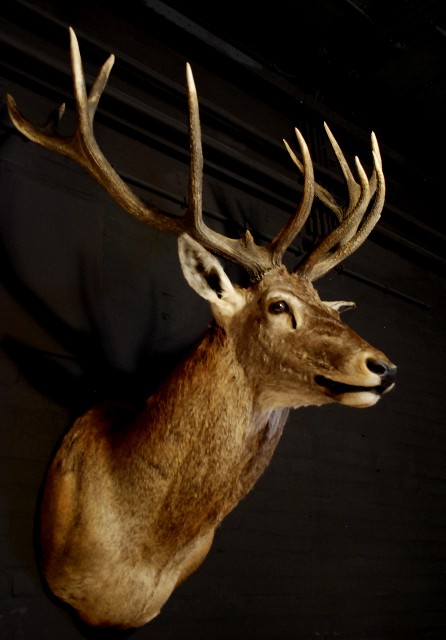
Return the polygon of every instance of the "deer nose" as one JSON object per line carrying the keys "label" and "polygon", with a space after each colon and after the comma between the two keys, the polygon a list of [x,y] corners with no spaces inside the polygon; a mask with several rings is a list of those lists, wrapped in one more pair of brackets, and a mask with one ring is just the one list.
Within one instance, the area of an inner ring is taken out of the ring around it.
{"label": "deer nose", "polygon": [[395,378],[397,369],[396,366],[391,363],[386,361],[369,358],[366,363],[369,370],[374,373],[380,376],[382,383],[387,386],[391,384]]}

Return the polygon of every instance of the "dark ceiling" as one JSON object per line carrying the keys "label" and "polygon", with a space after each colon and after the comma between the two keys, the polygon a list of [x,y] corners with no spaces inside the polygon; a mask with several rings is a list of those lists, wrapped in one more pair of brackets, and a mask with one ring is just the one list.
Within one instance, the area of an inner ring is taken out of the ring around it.
{"label": "dark ceiling", "polygon": [[[446,3],[442,0],[277,0],[271,3],[244,3],[228,0],[223,3],[203,3],[168,0],[167,4],[217,36],[255,59],[296,85],[316,101],[325,105],[368,130],[378,130],[397,151],[414,155],[415,149],[425,153],[430,145],[433,159],[437,140],[444,138],[444,116],[446,104]],[[433,173],[437,173],[436,158],[430,165]]]}

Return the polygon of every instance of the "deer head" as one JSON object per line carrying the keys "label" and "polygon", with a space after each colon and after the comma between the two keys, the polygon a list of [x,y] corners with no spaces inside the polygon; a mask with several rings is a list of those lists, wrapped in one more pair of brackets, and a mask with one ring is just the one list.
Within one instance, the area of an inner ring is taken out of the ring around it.
{"label": "deer head", "polygon": [[252,385],[258,388],[258,407],[267,410],[308,405],[319,405],[332,401],[356,407],[365,407],[375,404],[383,392],[388,391],[393,384],[395,369],[383,354],[370,346],[340,320],[340,312],[353,307],[354,303],[343,301],[330,302],[321,301],[311,282],[299,273],[289,273],[283,265],[268,270],[258,282],[245,289],[233,286],[218,260],[186,234],[179,238],[180,259],[184,274],[191,287],[204,298],[210,301],[215,321],[233,341],[234,347]]}
{"label": "deer head", "polygon": [[[336,402],[355,407],[371,406],[394,385],[395,367],[381,351],[375,349],[342,322],[339,314],[354,303],[321,301],[312,283],[353,253],[364,242],[379,219],[384,203],[385,186],[377,140],[372,134],[373,171],[370,180],[356,158],[357,182],[331,132],[325,127],[348,185],[349,203],[341,207],[327,190],[315,183],[310,155],[301,133],[296,129],[301,161],[285,141],[285,146],[304,179],[303,197],[293,216],[267,245],[257,245],[249,231],[240,239],[227,238],[206,226],[202,217],[203,162],[197,96],[189,64],[187,68],[191,165],[187,214],[175,219],[148,206],[133,193],[102,154],[93,135],[93,118],[113,63],[111,55],[87,94],[78,45],[74,32],[70,29],[72,66],[79,125],[72,136],[62,137],[57,132],[57,123],[64,111],[63,105],[44,127],[35,126],[20,114],[12,97],[8,96],[9,113],[16,127],[36,143],[69,157],[86,170],[128,213],[152,226],[179,237],[179,258],[187,283],[210,303],[215,320],[199,345],[150,399],[138,417],[122,408],[96,407],[80,418],[66,436],[50,468],[46,482],[41,512],[42,568],[52,591],[75,608],[84,620],[94,625],[139,626],[154,617],[175,587],[196,569],[208,552],[216,526],[250,489],[271,459],[290,408]],[[339,223],[290,274],[282,263],[283,254],[307,221],[315,195],[336,215]],[[216,256],[230,260],[248,271],[253,284],[245,288],[233,285]]]}

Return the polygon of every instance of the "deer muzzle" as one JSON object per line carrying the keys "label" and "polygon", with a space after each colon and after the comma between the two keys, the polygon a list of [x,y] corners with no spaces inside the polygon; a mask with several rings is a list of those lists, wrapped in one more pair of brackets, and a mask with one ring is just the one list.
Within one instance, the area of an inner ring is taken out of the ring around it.
{"label": "deer muzzle", "polygon": [[323,388],[324,393],[336,401],[345,404],[352,406],[363,407],[370,406],[376,403],[381,395],[388,392],[394,387],[397,368],[389,361],[381,359],[369,358],[366,361],[367,369],[373,374],[376,382],[375,384],[359,385],[332,379],[322,375],[316,375],[315,380],[316,384]]}

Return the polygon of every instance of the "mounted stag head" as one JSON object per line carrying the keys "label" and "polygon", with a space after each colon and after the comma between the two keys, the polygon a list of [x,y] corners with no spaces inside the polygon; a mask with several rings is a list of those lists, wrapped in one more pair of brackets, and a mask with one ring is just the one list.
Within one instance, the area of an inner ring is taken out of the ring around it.
{"label": "mounted stag head", "polygon": [[[137,627],[155,617],[174,589],[200,565],[210,549],[216,527],[252,487],[270,461],[291,408],[335,402],[355,407],[371,407],[392,387],[396,369],[383,353],[368,344],[341,321],[338,313],[353,303],[321,301],[312,283],[362,245],[379,218],[383,205],[385,187],[377,141],[372,137],[374,168],[370,181],[357,159],[358,184],[354,179],[332,134],[327,130],[349,188],[349,204],[343,209],[314,179],[310,155],[301,134],[296,130],[302,161],[286,146],[304,178],[303,199],[294,216],[268,245],[258,247],[248,232],[239,240],[224,237],[206,226],[202,218],[202,150],[197,98],[190,66],[186,66],[190,114],[190,158],[189,209],[183,218],[171,218],[146,206],[125,184],[99,150],[93,134],[93,117],[113,63],[113,55],[103,66],[88,96],[75,32],[70,29],[72,65],[79,126],[70,138],[58,136],[55,125],[39,129],[20,115],[12,98],[8,96],[9,113],[16,127],[30,139],[78,162],[128,213],[157,228],[179,237],[179,256],[185,278],[193,289],[210,302],[215,319],[195,350],[146,402],[141,413],[111,403],[95,407],[79,418],[64,439],[48,471],[40,514],[41,566],[49,587],[59,598],[73,606],[85,622],[98,626]],[[314,194],[338,216],[339,224],[292,274],[281,263],[284,253],[309,216]],[[254,283],[246,289],[232,285],[214,253],[245,268]]]}

